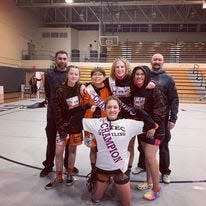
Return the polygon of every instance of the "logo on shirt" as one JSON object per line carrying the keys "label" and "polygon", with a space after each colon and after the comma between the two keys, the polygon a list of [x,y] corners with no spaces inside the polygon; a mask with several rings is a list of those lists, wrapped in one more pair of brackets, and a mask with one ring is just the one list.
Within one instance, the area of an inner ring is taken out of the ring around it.
{"label": "logo on shirt", "polygon": [[113,86],[111,90],[112,90],[113,95],[120,97],[124,97],[125,95],[125,97],[130,96],[130,87],[121,87]]}
{"label": "logo on shirt", "polygon": [[78,96],[73,96],[75,97],[67,98],[66,101],[69,108],[70,109],[77,107],[81,104],[80,103]]}
{"label": "logo on shirt", "polygon": [[140,109],[144,109],[145,99],[145,97],[134,97],[134,107]]}

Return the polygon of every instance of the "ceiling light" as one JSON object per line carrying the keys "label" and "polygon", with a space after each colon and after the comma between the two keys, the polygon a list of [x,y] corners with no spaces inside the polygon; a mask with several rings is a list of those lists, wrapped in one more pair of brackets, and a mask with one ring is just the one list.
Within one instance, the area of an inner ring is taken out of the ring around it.
{"label": "ceiling light", "polygon": [[203,0],[203,9],[206,9],[206,0]]}
{"label": "ceiling light", "polygon": [[73,3],[73,0],[65,0],[66,3]]}

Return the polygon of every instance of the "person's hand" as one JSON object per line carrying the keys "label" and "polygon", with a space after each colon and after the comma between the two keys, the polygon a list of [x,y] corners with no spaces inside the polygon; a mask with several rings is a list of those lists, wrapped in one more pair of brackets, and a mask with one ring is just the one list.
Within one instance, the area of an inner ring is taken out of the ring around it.
{"label": "person's hand", "polygon": [[93,141],[92,141],[91,141],[85,145],[90,148],[97,146],[96,145]]}
{"label": "person's hand", "polygon": [[93,112],[94,113],[96,109],[96,106],[94,105],[92,105],[90,109],[92,113]]}
{"label": "person's hand", "polygon": [[91,147],[95,147],[96,145],[94,139],[95,138],[93,134],[91,133],[85,132],[84,144],[88,147],[91,148]]}
{"label": "person's hand", "polygon": [[128,113],[131,113],[129,114],[133,116],[136,115],[135,111],[133,110],[132,110]]}
{"label": "person's hand", "polygon": [[85,96],[86,92],[86,87],[83,83],[80,87],[80,94],[83,96]]}
{"label": "person's hand", "polygon": [[146,89],[152,89],[156,87],[154,86],[156,86],[154,82],[150,81],[146,87]]}
{"label": "person's hand", "polygon": [[175,123],[174,123],[170,121],[168,121],[168,129],[170,130],[174,128],[175,127]]}
{"label": "person's hand", "polygon": [[151,129],[146,132],[146,137],[152,139],[153,138],[155,133],[155,129]]}

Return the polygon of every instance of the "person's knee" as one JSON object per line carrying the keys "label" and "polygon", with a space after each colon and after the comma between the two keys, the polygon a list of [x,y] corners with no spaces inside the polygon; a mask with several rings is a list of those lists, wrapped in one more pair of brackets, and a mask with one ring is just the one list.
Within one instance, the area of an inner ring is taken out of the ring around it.
{"label": "person's knee", "polygon": [[123,185],[127,184],[130,180],[129,176],[124,173],[122,173],[114,176],[114,180],[115,184],[119,185]]}
{"label": "person's knee", "polygon": [[104,195],[109,183],[109,181],[101,179],[101,181],[97,178],[93,188],[91,197],[92,201],[96,203],[100,201],[104,196]]}
{"label": "person's knee", "polygon": [[148,165],[153,165],[155,163],[156,159],[154,155],[148,155],[147,157],[146,155],[146,160]]}
{"label": "person's knee", "polygon": [[77,146],[71,145],[69,145],[69,154],[76,154],[76,152]]}
{"label": "person's knee", "polygon": [[64,151],[64,145],[56,145],[56,150],[55,155],[58,156],[62,156]]}

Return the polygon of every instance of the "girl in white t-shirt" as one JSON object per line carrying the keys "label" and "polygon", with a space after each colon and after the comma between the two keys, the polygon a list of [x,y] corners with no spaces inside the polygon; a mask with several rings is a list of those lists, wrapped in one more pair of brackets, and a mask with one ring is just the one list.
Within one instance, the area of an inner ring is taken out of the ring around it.
{"label": "girl in white t-shirt", "polygon": [[[129,178],[125,173],[127,169],[129,157],[128,146],[130,139],[134,136],[142,133],[143,122],[129,119],[118,119],[118,117],[120,110],[119,100],[115,97],[111,96],[113,97],[109,97],[105,104],[106,113],[107,117],[103,118],[95,119],[91,119],[83,118],[83,126],[84,130],[94,134],[96,138],[97,144],[97,156],[96,165],[95,178],[94,186],[92,190],[92,201],[97,202],[102,199],[111,179],[109,178],[113,178],[115,185],[120,197],[121,205],[124,206],[129,206],[131,197],[130,190],[130,182]],[[152,124],[148,131],[146,133],[147,137],[152,137],[155,132],[155,124]]]}

